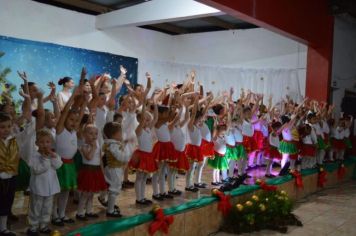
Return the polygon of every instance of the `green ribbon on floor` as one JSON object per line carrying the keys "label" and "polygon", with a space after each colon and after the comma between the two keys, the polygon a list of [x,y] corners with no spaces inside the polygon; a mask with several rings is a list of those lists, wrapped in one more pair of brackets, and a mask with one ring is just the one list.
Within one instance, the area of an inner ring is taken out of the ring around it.
{"label": "green ribbon on floor", "polygon": [[[144,214],[137,215],[116,220],[105,221],[89,225],[73,231],[68,234],[70,236],[74,236],[78,234],[85,236],[107,235],[124,231],[153,220],[154,218],[153,214],[149,213],[142,213]],[[202,207],[210,204],[219,200],[215,197],[209,196],[205,196],[198,199],[195,199],[185,203],[165,209],[164,208],[165,215],[172,215],[182,213],[188,210]],[[234,196],[238,196],[258,190],[261,188],[257,185],[243,185],[236,189],[235,189],[228,193]],[[267,183],[271,185],[280,185],[290,181],[294,178],[290,175],[284,176],[268,180]],[[327,172],[332,172],[338,169],[338,163],[329,163],[324,166]],[[314,169],[304,170],[300,173],[304,176],[310,175],[318,173],[318,169],[316,168]],[[356,163],[356,157],[350,157],[344,161],[345,166],[349,166]],[[353,178],[356,178],[356,172],[354,168]]]}

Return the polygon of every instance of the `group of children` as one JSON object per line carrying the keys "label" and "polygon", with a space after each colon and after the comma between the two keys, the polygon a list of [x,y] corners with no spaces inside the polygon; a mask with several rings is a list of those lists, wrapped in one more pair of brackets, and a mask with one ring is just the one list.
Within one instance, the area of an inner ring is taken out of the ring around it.
{"label": "group of children", "polygon": [[[122,217],[120,210],[116,203],[123,184],[128,181],[128,172],[135,173],[135,183],[136,205],[152,205],[146,194],[146,180],[151,179],[153,192],[152,200],[161,201],[183,194],[176,186],[177,172],[185,173],[186,183],[185,191],[196,192],[201,188],[206,188],[207,184],[202,182],[202,174],[205,164],[212,168],[213,181],[210,185],[217,186],[235,179],[244,179],[248,177],[246,170],[255,166],[266,165],[266,178],[273,178],[272,167],[274,162],[280,163],[282,170],[289,168],[293,171],[322,165],[327,152],[330,161],[343,160],[345,150],[350,147],[350,128],[353,120],[351,116],[341,116],[337,122],[333,116],[333,107],[306,99],[298,105],[287,97],[273,106],[271,96],[266,107],[263,103],[263,95],[242,91],[238,99],[233,101],[234,90],[226,91],[215,97],[212,92],[205,93],[202,84],[196,85],[194,70],[182,84],[173,84],[151,92],[151,76],[146,72],[147,85],[131,85],[126,78],[126,69],[121,66],[119,79],[112,78],[107,74],[86,79],[86,71],[83,67],[78,87],[74,88],[74,81],[66,76],[58,82],[64,89],[56,95],[55,83],[48,83],[51,93],[45,98],[35,83],[28,81],[26,73],[18,73],[24,82],[19,94],[23,97],[22,111],[19,115],[10,96],[4,91],[0,114],[0,235],[16,235],[7,228],[7,220],[11,212],[15,191],[20,187],[29,187],[30,197],[27,235],[50,234],[49,222],[59,227],[75,222],[65,214],[70,191],[74,191],[79,198],[76,220],[85,221],[99,216],[93,211],[94,194],[99,193],[99,200],[106,208],[106,217]],[[126,86],[129,94],[116,98],[122,87]],[[53,110],[43,109],[46,102],[53,103]]]}

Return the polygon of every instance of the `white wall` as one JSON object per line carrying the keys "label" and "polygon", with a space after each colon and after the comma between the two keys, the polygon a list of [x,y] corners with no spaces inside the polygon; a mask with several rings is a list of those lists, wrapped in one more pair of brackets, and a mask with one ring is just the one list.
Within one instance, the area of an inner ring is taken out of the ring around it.
{"label": "white wall", "polygon": [[332,83],[336,81],[336,86],[334,87],[339,88],[333,91],[332,96],[333,103],[336,105],[336,114],[339,114],[342,100],[343,96],[344,98],[345,88],[356,92],[356,25],[356,20],[350,18],[338,17],[335,19],[334,38],[333,60],[332,75]]}
{"label": "white wall", "polygon": [[[299,84],[304,95],[305,87],[306,47],[292,40],[288,39],[266,30],[260,29],[215,32],[172,36],[135,27],[122,28],[100,31],[95,29],[95,17],[27,0],[0,0],[0,35],[53,43],[64,45],[100,51],[139,58],[139,81],[142,81],[142,72],[155,70],[155,67],[147,66],[147,61],[181,63],[195,65],[248,68],[271,68],[278,69],[282,68],[298,70]],[[165,76],[169,76],[169,69],[173,69],[174,63],[166,68],[167,72]]]}
{"label": "white wall", "polygon": [[179,35],[174,37],[174,42],[175,48],[173,58],[174,62],[188,64],[207,65],[217,67],[249,68],[258,69],[297,69],[300,88],[303,96],[305,95],[306,63],[307,47],[295,41],[284,37],[262,28],[255,28],[257,29],[241,30],[223,31],[204,33]]}

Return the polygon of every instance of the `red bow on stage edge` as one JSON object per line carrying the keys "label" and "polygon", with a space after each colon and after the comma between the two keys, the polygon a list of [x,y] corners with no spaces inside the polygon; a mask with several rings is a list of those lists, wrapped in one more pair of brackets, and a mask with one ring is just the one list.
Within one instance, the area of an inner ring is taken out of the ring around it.
{"label": "red bow on stage edge", "polygon": [[303,185],[303,181],[301,173],[298,171],[292,171],[291,174],[295,179],[295,183],[297,187],[297,188],[301,188],[305,187]]}
{"label": "red bow on stage edge", "polygon": [[227,216],[227,215],[232,207],[230,201],[231,195],[225,195],[224,192],[222,192],[217,189],[213,189],[212,192],[213,195],[218,197],[220,201],[219,200],[218,206],[218,210],[224,215],[222,216]]}
{"label": "red bow on stage edge", "polygon": [[261,180],[257,180],[256,183],[256,184],[260,186],[262,190],[267,191],[276,191],[277,189],[277,187],[272,185],[268,185],[265,181]]}
{"label": "red bow on stage edge", "polygon": [[324,188],[322,187],[324,187],[327,180],[326,178],[327,174],[325,170],[322,168],[320,168],[318,176],[318,187]]}
{"label": "red bow on stage edge", "polygon": [[338,180],[339,180],[343,179],[346,173],[346,169],[344,165],[345,164],[341,164],[339,168],[338,167],[337,176]]}
{"label": "red bow on stage edge", "polygon": [[153,235],[159,230],[166,234],[168,234],[168,232],[169,226],[173,223],[174,219],[174,217],[170,215],[171,216],[165,216],[163,209],[158,206],[155,206],[152,211],[154,213],[155,217],[154,221],[150,224],[149,229],[149,233],[151,236]]}

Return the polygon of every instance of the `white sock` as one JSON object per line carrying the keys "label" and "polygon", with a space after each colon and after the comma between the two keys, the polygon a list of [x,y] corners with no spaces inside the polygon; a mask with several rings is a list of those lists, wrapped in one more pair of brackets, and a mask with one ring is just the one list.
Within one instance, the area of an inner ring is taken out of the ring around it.
{"label": "white sock", "polygon": [[101,191],[99,194],[99,199],[105,202],[107,197],[107,191]]}
{"label": "white sock", "polygon": [[219,170],[217,169],[213,169],[213,182],[217,182],[215,183],[220,182]]}
{"label": "white sock", "polygon": [[242,170],[241,174],[238,174],[242,176],[243,175],[246,173],[247,163],[247,159],[243,158],[242,159],[242,163],[241,161],[242,165]]}
{"label": "white sock", "polygon": [[93,213],[93,201],[94,193],[88,193],[88,195],[86,207],[86,213]]}
{"label": "white sock", "polygon": [[58,213],[60,218],[64,218],[65,216],[65,214],[67,203],[69,196],[69,191],[63,191],[59,193],[58,198]]}
{"label": "white sock", "polygon": [[158,182],[159,178],[159,175],[158,170],[157,172],[153,174],[152,179],[152,185],[153,191],[153,195],[158,195],[160,193],[159,190],[159,182],[158,184],[159,180]]}
{"label": "white sock", "polygon": [[221,170],[221,172],[222,180],[226,180],[227,178],[227,170],[225,169],[223,170]]}
{"label": "white sock", "polygon": [[81,195],[80,199],[79,200],[77,213],[78,215],[82,215],[82,217],[85,213],[86,207],[89,195],[89,193],[87,192],[83,192]]}
{"label": "white sock", "polygon": [[281,165],[281,169],[283,169],[283,168],[286,164],[287,163],[289,158],[289,154],[283,153],[282,156]]}
{"label": "white sock", "polygon": [[176,189],[176,180],[177,170],[172,168],[170,168],[169,174],[170,172],[169,178],[170,176],[169,180],[169,184],[168,182],[169,187],[169,191],[172,191]]}
{"label": "white sock", "polygon": [[59,218],[58,213],[58,195],[60,194],[55,194],[53,198],[53,202],[52,215],[52,219],[56,219]]}
{"label": "white sock", "polygon": [[174,180],[176,176],[175,177],[174,169],[168,167],[169,171],[168,169],[168,177],[167,175],[168,183],[168,189],[169,191],[173,191],[175,187],[174,184]]}
{"label": "white sock", "polygon": [[271,173],[272,165],[273,161],[269,159],[267,161],[266,171],[266,175],[270,175]]}
{"label": "white sock", "polygon": [[146,180],[147,182],[148,174],[146,173],[142,173],[144,174],[143,179],[141,183],[141,186],[140,195],[141,193],[140,198],[141,200],[145,198]]}
{"label": "white sock", "polygon": [[255,161],[255,155],[256,157],[255,152],[252,152],[248,154],[248,166],[252,167],[256,165],[254,163]]}
{"label": "white sock", "polygon": [[186,175],[186,187],[188,188],[193,186],[193,175],[195,170],[196,164],[196,162],[190,162],[190,167],[187,174]]}
{"label": "white sock", "polygon": [[169,176],[169,169],[167,167],[167,163],[165,162],[161,162],[159,165],[159,184],[160,192],[161,194],[165,193],[165,184],[166,182],[165,175],[167,171]]}
{"label": "white sock", "polygon": [[234,160],[230,160],[229,165],[229,176],[231,179],[234,175],[234,171],[236,163],[236,161]]}
{"label": "white sock", "polygon": [[318,150],[317,155],[317,163],[320,165],[322,165],[324,160],[325,152],[325,150]]}
{"label": "white sock", "polygon": [[291,158],[290,163],[290,168],[291,170],[295,170],[295,164],[296,160],[292,160]]}
{"label": "white sock", "polygon": [[203,169],[205,165],[207,159],[208,158],[204,157],[203,161],[199,163],[197,163],[197,167],[195,179],[195,183],[201,183],[201,180]]}
{"label": "white sock", "polygon": [[108,197],[108,203],[107,212],[109,213],[113,213],[115,208],[116,198],[118,194],[111,192],[109,192]]}
{"label": "white sock", "polygon": [[139,200],[143,200],[141,198],[142,194],[141,192],[142,182],[144,177],[144,173],[140,171],[137,171],[136,173],[135,188],[136,200],[141,201]]}

